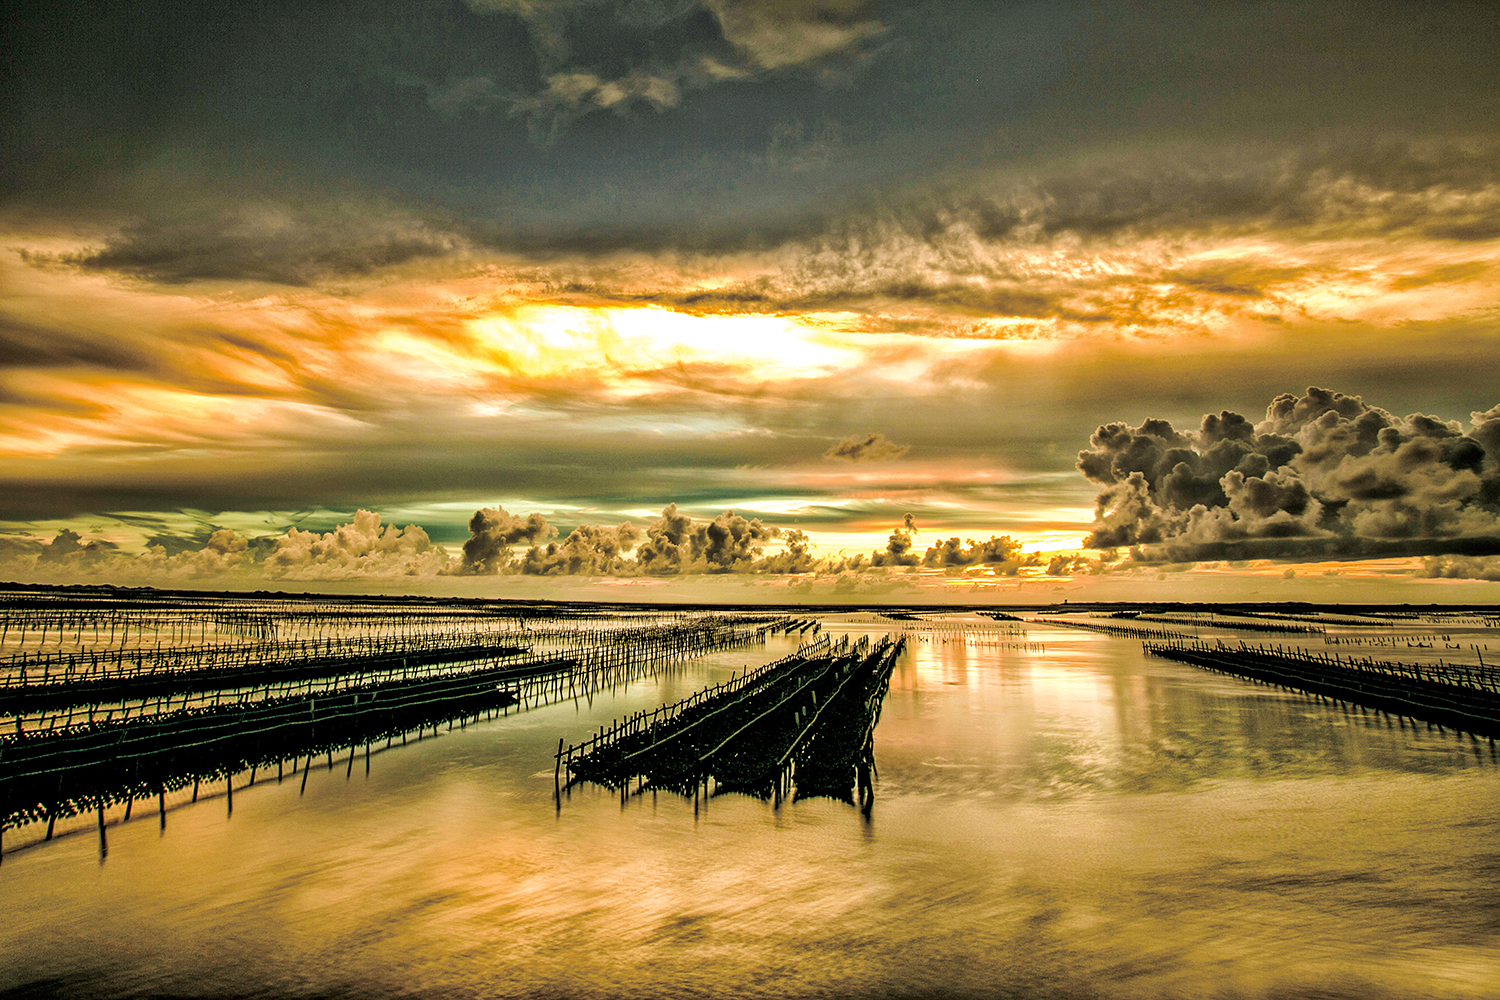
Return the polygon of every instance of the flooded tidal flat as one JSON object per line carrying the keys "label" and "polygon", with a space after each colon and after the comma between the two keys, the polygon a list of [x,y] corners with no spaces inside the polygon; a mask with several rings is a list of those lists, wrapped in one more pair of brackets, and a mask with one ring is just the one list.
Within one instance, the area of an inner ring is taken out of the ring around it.
{"label": "flooded tidal flat", "polygon": [[818,616],[829,637],[905,635],[874,732],[875,800],[869,812],[830,798],[772,801],[739,794],[694,797],[577,785],[555,798],[557,741],[579,742],[621,717],[676,701],[796,650],[809,636],[773,634],[759,644],[708,652],[669,670],[410,739],[377,742],[370,760],[317,756],[308,770],[235,788],[231,813],[222,786],[170,807],[164,831],[146,802],[127,823],[109,811],[104,856],[91,818],[78,817],[54,841],[17,847],[28,828],[8,831],[1,877],[0,990],[35,996],[526,996],[1492,997],[1500,993],[1500,766],[1490,742],[1143,655],[1140,641],[1064,625],[997,623],[967,615],[918,621],[855,614]]}

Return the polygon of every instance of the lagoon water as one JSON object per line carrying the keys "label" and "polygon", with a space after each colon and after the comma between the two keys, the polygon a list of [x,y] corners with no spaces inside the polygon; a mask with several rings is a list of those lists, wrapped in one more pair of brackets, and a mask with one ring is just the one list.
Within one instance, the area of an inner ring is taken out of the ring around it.
{"label": "lagoon water", "polygon": [[[375,755],[370,770],[315,767],[309,778],[236,788],[231,816],[221,795],[170,812],[162,834],[153,807],[109,828],[105,859],[92,828],[7,855],[0,870],[0,991],[23,996],[693,997],[1388,998],[1500,996],[1500,760],[1491,744],[1142,656],[1139,642],[1034,625],[1028,638],[1046,650],[916,632],[898,663],[875,736],[876,800],[870,816],[830,799],[774,804],[736,795],[701,802],[665,794],[622,802],[609,790],[581,787],[554,803],[553,758],[559,737],[575,742],[621,714],[666,702],[795,648],[793,639],[715,656],[628,688],[484,722]],[[885,631],[834,615],[829,631]]]}

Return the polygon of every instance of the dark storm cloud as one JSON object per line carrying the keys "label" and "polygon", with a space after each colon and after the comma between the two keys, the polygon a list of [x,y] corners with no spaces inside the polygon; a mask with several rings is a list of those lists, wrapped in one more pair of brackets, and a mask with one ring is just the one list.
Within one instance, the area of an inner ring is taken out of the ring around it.
{"label": "dark storm cloud", "polygon": [[[1500,234],[1500,147],[1393,143],[1375,147],[1300,151],[1282,156],[1254,154],[1232,160],[1179,154],[1175,161],[1133,162],[1128,158],[1028,180],[1002,178],[831,222],[779,284],[742,290],[767,296],[775,307],[790,310],[913,301],[978,314],[1097,321],[1119,311],[1090,296],[1126,281],[1144,286],[1171,282],[1188,291],[1238,298],[1263,298],[1280,286],[1315,276],[1314,269],[1240,258],[1176,269],[1145,262],[1146,270],[1126,277],[1107,272],[1038,275],[1036,261],[1015,251],[1059,248],[1078,255],[1080,268],[1090,267],[1089,253],[1129,247],[1120,241],[1191,235],[1220,238],[1271,233],[1302,238],[1362,239],[1403,234],[1464,241],[1492,239]],[[1482,272],[1477,261],[1445,272],[1441,280],[1457,281]]]}
{"label": "dark storm cloud", "polygon": [[[741,250],[815,237],[847,257],[852,236],[837,224],[854,196],[896,206],[895,222],[924,240],[960,225],[984,243],[1045,240],[1068,232],[1096,240],[1128,228],[1200,227],[1216,220],[1270,219],[1280,226],[1352,213],[1351,226],[1473,240],[1495,235],[1496,213],[1465,196],[1493,182],[1493,156],[1454,144],[1424,155],[1358,141],[1361,135],[1492,135],[1497,104],[1494,21],[1459,3],[1398,10],[1352,3],[1206,10],[1170,4],[1149,9],[977,4],[909,5],[818,0],[720,0],[606,3],[589,0],[474,0],[470,4],[268,3],[213,9],[147,0],[129,5],[14,4],[8,12],[4,204],[48,205],[62,216],[128,226],[87,260],[169,280],[238,275],[297,283],[446,251],[457,237],[508,250],[598,253],[621,249]],[[1169,155],[1096,175],[1087,168],[1000,189],[949,176],[938,196],[922,195],[953,164],[1029,174],[1032,154],[1074,156],[1091,148],[1172,144],[1182,133],[1248,144],[1218,164]],[[849,283],[787,281],[770,299],[964,297],[965,283],[945,271],[905,283],[871,274]],[[376,190],[427,222],[382,227],[355,213],[344,233],[337,204],[352,190]],[[292,203],[290,228],[268,232],[253,209],[287,183],[333,201],[327,214]],[[1033,315],[1052,300],[981,288],[971,308]],[[185,219],[159,209],[198,188],[224,204]],[[1348,135],[1347,154],[1265,154],[1269,138],[1289,149],[1327,147],[1323,133]],[[527,128],[557,135],[546,150],[527,142]]]}
{"label": "dark storm cloud", "polygon": [[1265,419],[1256,424],[1229,410],[1205,416],[1198,431],[1178,431],[1164,420],[1148,420],[1136,428],[1122,422],[1101,426],[1091,438],[1091,448],[1079,454],[1078,469],[1103,488],[1097,498],[1095,528],[1084,544],[1091,549],[1145,546],[1144,558],[1360,557],[1382,555],[1479,554],[1500,551],[1500,420],[1500,408],[1471,414],[1471,427],[1419,413],[1400,418],[1355,396],[1313,387],[1304,395],[1282,394],[1269,404]]}
{"label": "dark storm cloud", "polygon": [[[0,472],[0,509],[6,518],[26,521],[75,516],[97,511],[160,511],[186,507],[215,511],[299,510],[313,504],[346,511],[361,506],[392,506],[423,498],[511,495],[580,498],[628,510],[677,498],[698,508],[724,506],[745,494],[733,471],[748,462],[772,468],[802,441],[781,434],[740,436],[659,435],[649,421],[692,419],[693,410],[589,412],[585,406],[562,407],[555,418],[514,433],[509,422],[495,426],[455,417],[446,407],[419,410],[400,419],[367,415],[378,422],[372,431],[321,441],[317,428],[290,427],[273,436],[273,446],[243,450],[232,463],[171,450],[140,466],[115,465],[112,477],[99,476],[100,461],[119,454],[119,447],[100,446],[53,460],[32,476]],[[590,417],[601,419],[605,428],[584,441],[572,436],[569,428]],[[802,457],[814,462],[827,437],[807,439]]]}
{"label": "dark storm cloud", "polygon": [[[1232,156],[1200,148],[1160,154],[1120,154],[1030,175],[998,170],[981,177],[933,179],[927,190],[889,193],[854,204],[837,202],[764,225],[596,227],[578,242],[560,229],[548,232],[549,250],[604,255],[631,247],[689,254],[698,267],[713,269],[714,256],[756,252],[763,263],[752,277],[701,287],[644,286],[635,271],[582,270],[555,286],[557,300],[586,304],[653,304],[695,313],[855,311],[896,331],[974,333],[970,321],[1002,318],[1062,324],[1079,329],[1181,327],[1232,314],[1262,322],[1287,321],[1305,308],[1297,297],[1316,287],[1369,280],[1369,268],[1353,267],[1346,255],[1288,251],[1294,244],[1377,241],[1389,252],[1422,240],[1430,251],[1474,258],[1388,278],[1391,292],[1483,280],[1500,210],[1500,146],[1487,139],[1466,143],[1416,141],[1247,149]],[[1248,239],[1229,252],[1202,254],[1210,246]],[[501,248],[511,238],[494,232],[479,239]]]}

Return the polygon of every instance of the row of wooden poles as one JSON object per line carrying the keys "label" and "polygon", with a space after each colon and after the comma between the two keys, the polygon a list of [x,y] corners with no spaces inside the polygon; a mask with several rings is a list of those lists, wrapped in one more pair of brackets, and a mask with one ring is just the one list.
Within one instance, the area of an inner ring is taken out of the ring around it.
{"label": "row of wooden poles", "polygon": [[[460,648],[486,636],[496,643],[563,639],[570,643],[605,641],[618,629],[580,627],[570,619],[531,621],[518,618],[427,618],[414,620],[390,618],[380,630],[372,626],[357,634],[241,643],[207,642],[186,645],[144,646],[117,645],[99,648],[12,653],[6,663],[9,668],[0,685],[34,683],[39,670],[43,682],[58,676],[69,682],[93,675],[132,675],[147,672],[173,671],[187,668],[239,670],[249,663],[349,656],[353,657]],[[626,623],[625,628],[647,627]]]}
{"label": "row of wooden poles", "polygon": [[103,608],[52,610],[0,608],[0,642],[14,641],[24,646],[29,638],[36,646],[59,645],[71,639],[74,644],[126,644],[132,636],[164,636],[178,644],[192,639],[195,634],[204,642],[211,632],[269,637],[281,629],[291,627],[325,633],[417,627],[428,622],[468,624],[502,621],[517,622],[513,614],[477,613],[471,610],[439,610],[419,609],[351,611],[337,605],[311,605],[284,612],[205,605],[171,609],[137,608]]}
{"label": "row of wooden poles", "polygon": [[765,677],[776,674],[788,666],[818,656],[831,654],[832,646],[830,638],[824,635],[813,642],[802,646],[794,653],[744,674],[736,674],[728,681],[701,689],[685,699],[653,710],[643,710],[605,726],[601,726],[598,734],[578,744],[565,746],[560,738],[556,769],[559,775],[564,767],[571,773],[576,761],[606,747],[613,747],[623,738],[672,721],[701,704],[728,694],[732,695],[761,682]]}
{"label": "row of wooden poles", "polygon": [[0,683],[11,684],[50,680],[54,675],[70,681],[91,676],[128,675],[185,669],[240,669],[250,662],[371,655],[402,649],[414,650],[445,649],[471,644],[480,636],[496,641],[520,642],[527,635],[512,622],[484,622],[484,627],[396,627],[382,634],[361,634],[318,638],[278,639],[240,643],[210,642],[185,645],[140,646],[12,653],[5,663],[9,670]]}
{"label": "row of wooden poles", "polygon": [[726,647],[745,640],[747,628],[762,634],[781,624],[764,616],[738,619],[711,616],[664,626],[642,626],[611,632],[584,630],[577,633],[585,643],[546,653],[518,656],[519,649],[482,644],[457,648],[443,656],[423,656],[401,648],[394,652],[402,654],[305,663],[256,663],[237,671],[176,671],[164,677],[152,674],[116,680],[106,684],[37,685],[0,690],[0,707],[10,713],[17,733],[24,732],[23,716],[11,710],[33,704],[68,707],[69,712],[45,716],[36,728],[50,730],[83,722],[112,721],[117,710],[124,722],[135,707],[137,717],[193,707],[204,708],[210,695],[216,709],[222,700],[242,704],[276,697],[324,695],[372,683],[405,683],[441,675],[490,670],[500,666],[520,672],[558,670],[557,664],[572,665],[585,672],[646,660],[657,661]]}
{"label": "row of wooden poles", "polygon": [[1339,669],[1366,674],[1380,674],[1401,681],[1411,681],[1470,689],[1490,695],[1500,695],[1500,669],[1439,660],[1435,663],[1405,663],[1368,657],[1346,656],[1302,648],[1260,645],[1251,646],[1243,641],[1231,646],[1220,639],[1211,643],[1186,635],[1178,635],[1164,640],[1155,640],[1147,644],[1153,651],[1159,649],[1205,651],[1251,656],[1288,663],[1315,664],[1322,668]]}
{"label": "row of wooden poles", "polygon": [[1078,628],[1118,637],[1144,639],[1171,639],[1185,634],[1164,629],[1117,624],[1103,624],[1097,621],[1082,621],[1038,617],[1029,620],[1037,623],[1067,628]]}
{"label": "row of wooden poles", "polygon": [[[181,696],[178,709],[205,703],[211,692],[215,706],[222,700],[248,701],[268,697],[336,691],[373,678],[406,681],[445,672],[485,669],[503,661],[517,668],[556,660],[558,650],[518,657],[524,649],[483,644],[417,654],[401,647],[384,656],[292,662],[263,661],[236,670],[180,671],[68,684],[44,684],[0,689],[0,713],[13,712],[12,723],[18,732],[24,728],[23,718],[29,715],[32,729],[71,725],[80,715],[91,723],[97,715],[111,718],[115,712],[128,719],[133,707],[138,716],[173,708],[173,697]],[[763,615],[754,619],[702,616],[661,625],[634,625],[616,630],[583,629],[572,632],[579,642],[560,645],[559,650],[587,659],[589,665],[650,657],[670,657],[703,644],[705,631],[736,623],[776,628],[806,628],[804,621],[781,622]]]}
{"label": "row of wooden poles", "polygon": [[563,648],[584,647],[607,648],[635,638],[659,644],[670,639],[674,629],[698,630],[700,622],[714,622],[711,617],[670,621],[666,624],[630,624],[612,629],[573,626],[526,632],[510,630],[443,634],[418,633],[309,642],[277,643],[169,651],[170,657],[145,662],[135,653],[133,661],[122,665],[84,658],[80,666],[70,654],[64,670],[53,675],[19,672],[0,685],[0,713],[16,711],[20,707],[103,700],[130,692],[148,691],[153,696],[225,686],[250,687],[288,681],[305,676],[324,676],[338,673],[404,669],[432,664],[522,655],[528,647],[515,644],[522,638],[533,639],[542,634]]}
{"label": "row of wooden poles", "polygon": [[1494,739],[1500,732],[1500,690],[1495,673],[1457,664],[1400,664],[1366,658],[1347,658],[1302,649],[1201,642],[1185,637],[1181,640],[1143,642],[1146,653],[1221,672],[1420,720]]}
{"label": "row of wooden poles", "polygon": [[620,788],[623,802],[636,782],[635,795],[662,787],[699,797],[732,790],[779,800],[798,764],[815,769],[822,762],[821,780],[807,782],[807,794],[829,794],[851,801],[860,755],[869,753],[872,721],[903,640],[883,639],[872,651],[868,635],[855,643],[820,640],[760,669],[704,689],[678,703],[623,719],[581,744],[569,747],[559,740],[556,775],[560,792],[583,780]]}
{"label": "row of wooden poles", "polygon": [[214,672],[199,675],[187,670],[167,676],[64,685],[0,688],[0,703],[16,732],[57,729],[75,725],[154,716],[166,712],[249,703],[279,697],[327,695],[369,683],[404,683],[431,677],[485,670],[503,664],[513,668],[560,662],[560,655],[515,655],[511,647],[476,646],[453,651],[451,656],[355,659],[298,664],[255,664],[238,673]]}
{"label": "row of wooden poles", "polygon": [[354,685],[338,691],[268,698],[209,708],[183,709],[128,721],[106,720],[45,732],[0,736],[0,830],[46,819],[50,830],[56,819],[124,801],[128,814],[133,800],[203,781],[232,780],[233,775],[302,756],[354,747],[482,713],[582,696],[651,673],[687,657],[762,641],[766,633],[791,623],[781,616],[703,615],[661,626],[617,630],[608,644],[582,647],[524,663],[507,662],[481,669]]}
{"label": "row of wooden poles", "polygon": [[169,607],[9,608],[0,605],[0,645],[34,646],[40,654],[50,644],[57,653],[71,641],[72,652],[147,649],[165,643],[164,649],[184,649],[195,637],[201,646],[233,636],[263,641],[276,639],[280,631],[287,630],[319,639],[355,635],[506,628],[519,629],[540,622],[574,620],[556,608],[505,607],[491,610],[403,607],[398,611],[385,608],[351,608],[344,604],[300,603],[282,609],[248,610],[240,598],[217,598]]}
{"label": "row of wooden poles", "polygon": [[[1325,645],[1362,645],[1374,647],[1400,648],[1402,645],[1408,648],[1417,647],[1427,647],[1430,643],[1420,643],[1421,638],[1440,639],[1446,643],[1452,639],[1451,633],[1433,633],[1423,636],[1411,634],[1384,636],[1346,635],[1325,636],[1323,641]],[[1477,651],[1479,645],[1473,644]]]}
{"label": "row of wooden poles", "polygon": [[1143,621],[1193,627],[1206,626],[1225,629],[1266,633],[1297,634],[1326,634],[1326,627],[1319,625],[1303,625],[1254,621],[1249,622],[1226,620],[1222,618],[1203,620],[1187,619],[1178,617],[1147,615],[1130,615],[1130,620]]}

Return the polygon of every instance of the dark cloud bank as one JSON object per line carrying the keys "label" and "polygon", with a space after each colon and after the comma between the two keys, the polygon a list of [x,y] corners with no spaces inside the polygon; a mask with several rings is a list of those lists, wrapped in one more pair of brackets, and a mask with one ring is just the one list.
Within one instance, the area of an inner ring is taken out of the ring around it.
{"label": "dark cloud bank", "polygon": [[1500,406],[1471,414],[1470,426],[1418,413],[1400,418],[1355,396],[1312,387],[1304,395],[1282,394],[1272,401],[1258,424],[1230,410],[1204,416],[1197,430],[1178,430],[1165,420],[1150,419],[1135,427],[1121,421],[1099,427],[1077,461],[1080,472],[1102,487],[1097,499],[1096,523],[1084,546],[1095,549],[1131,547],[1134,560],[1177,562],[1245,558],[1338,559],[1424,555],[1426,575],[1455,577],[1491,574],[1500,548]]}

